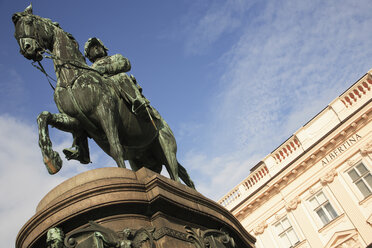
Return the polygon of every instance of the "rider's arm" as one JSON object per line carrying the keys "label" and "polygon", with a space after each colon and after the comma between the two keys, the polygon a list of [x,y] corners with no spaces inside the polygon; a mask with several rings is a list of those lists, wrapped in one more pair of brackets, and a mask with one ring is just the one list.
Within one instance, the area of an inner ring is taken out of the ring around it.
{"label": "rider's arm", "polygon": [[116,75],[116,74],[129,71],[131,69],[131,65],[128,59],[123,56],[120,54],[114,54],[116,55],[108,56],[98,61],[91,66],[96,69],[102,73],[108,75]]}
{"label": "rider's arm", "polygon": [[108,69],[109,69],[109,74],[117,74],[123,72],[127,72],[131,69],[131,65],[129,60],[120,54],[116,54],[110,57],[111,62]]}

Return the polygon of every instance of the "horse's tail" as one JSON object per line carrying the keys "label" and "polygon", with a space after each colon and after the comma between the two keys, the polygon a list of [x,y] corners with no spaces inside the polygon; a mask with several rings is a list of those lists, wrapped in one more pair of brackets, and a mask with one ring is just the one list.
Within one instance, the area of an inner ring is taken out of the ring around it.
{"label": "horse's tail", "polygon": [[195,189],[195,186],[193,182],[189,176],[185,168],[177,161],[178,165],[178,170],[179,176],[185,184],[191,188]]}

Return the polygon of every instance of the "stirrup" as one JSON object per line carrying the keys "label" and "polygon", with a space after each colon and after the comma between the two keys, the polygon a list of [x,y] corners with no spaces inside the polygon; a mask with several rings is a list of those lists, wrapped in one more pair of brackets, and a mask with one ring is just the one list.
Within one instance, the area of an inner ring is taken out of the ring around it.
{"label": "stirrup", "polygon": [[91,163],[89,156],[87,157],[82,154],[85,154],[80,152],[80,148],[77,146],[74,147],[63,149],[63,153],[64,153],[67,160],[76,160],[83,164],[87,164]]}
{"label": "stirrup", "polygon": [[63,149],[63,153],[64,153],[67,160],[71,160],[71,159],[75,160],[79,160],[80,154],[79,148],[76,146],[77,147],[72,147]]}

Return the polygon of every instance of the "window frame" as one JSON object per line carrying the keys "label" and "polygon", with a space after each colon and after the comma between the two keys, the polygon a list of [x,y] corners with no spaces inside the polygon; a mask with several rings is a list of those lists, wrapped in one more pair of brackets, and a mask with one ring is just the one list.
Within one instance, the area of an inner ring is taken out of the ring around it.
{"label": "window frame", "polygon": [[[329,197],[325,194],[324,190],[320,190],[308,198],[308,203],[312,212],[316,217],[317,222],[320,223],[320,228],[321,228],[327,225],[340,216],[340,215],[335,207],[331,202]],[[318,210],[322,210],[325,215],[327,219],[327,221],[321,217],[319,213],[320,211]],[[325,200],[321,201],[318,199],[321,194],[323,195]],[[314,205],[312,201],[315,198],[317,205],[314,209]],[[330,206],[334,213],[330,213],[333,212],[331,211],[325,206]]]}
{"label": "window frame", "polygon": [[[275,231],[276,237],[278,240],[281,247],[290,248],[296,247],[297,245],[301,243],[300,237],[296,231],[288,216],[287,215],[285,216],[273,224],[274,229]],[[290,232],[291,230],[294,234],[297,240],[293,245],[288,233]],[[285,235],[287,240],[288,240],[291,245],[292,246],[285,246],[282,236]],[[286,219],[289,225],[287,228],[285,228],[283,223]],[[280,224],[282,229],[281,232],[278,228],[278,227]]]}
{"label": "window frame", "polygon": [[[368,174],[372,176],[372,174],[371,170],[367,164],[362,160],[360,160],[353,165],[347,170],[346,171],[346,175],[353,188],[357,191],[361,198],[361,200],[363,200],[372,196],[372,186],[363,178],[369,175]],[[360,182],[361,180],[366,188],[370,191],[368,195],[364,195],[364,194],[360,188],[358,187],[357,182]],[[366,170],[367,171],[363,174],[359,175],[360,173],[358,169],[357,168],[358,165],[363,165]],[[356,172],[359,177],[358,178],[354,180],[350,174],[351,170],[352,172],[354,170]]]}

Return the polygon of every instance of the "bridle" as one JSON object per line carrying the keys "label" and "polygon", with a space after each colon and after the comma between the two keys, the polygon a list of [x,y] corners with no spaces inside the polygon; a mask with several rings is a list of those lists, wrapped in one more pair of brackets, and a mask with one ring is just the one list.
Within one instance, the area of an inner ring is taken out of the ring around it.
{"label": "bridle", "polygon": [[[25,31],[22,35],[18,35],[19,30],[15,32],[15,37],[20,45],[22,55],[25,55],[25,50],[24,45],[20,40],[26,38],[33,39],[40,50],[39,51],[44,58],[58,60],[63,63],[55,67],[58,69],[57,73],[59,73],[62,68],[66,68],[66,66],[70,66],[75,68],[97,72],[102,76],[104,75],[98,71],[79,61],[71,59],[63,59],[59,57],[43,47],[39,42],[40,38],[34,23],[35,21],[42,22],[46,23],[47,21],[42,19],[38,19],[31,14],[21,15],[20,18],[30,18],[30,20],[24,20],[18,28],[19,28]],[[44,68],[40,61],[34,61],[30,63],[45,75],[49,84],[54,92],[55,88],[51,82],[51,81],[58,82],[48,74]],[[81,75],[79,75],[71,82],[71,84]],[[32,23],[34,25],[25,25]],[[43,55],[47,53],[49,55]],[[37,62],[38,65],[34,64]],[[16,21],[19,22],[20,20]]]}

